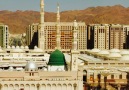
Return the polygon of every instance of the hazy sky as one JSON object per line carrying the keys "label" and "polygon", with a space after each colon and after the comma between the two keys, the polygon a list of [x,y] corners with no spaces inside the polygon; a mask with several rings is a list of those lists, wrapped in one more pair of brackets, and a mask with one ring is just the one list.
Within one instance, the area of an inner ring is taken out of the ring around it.
{"label": "hazy sky", "polygon": [[[45,11],[56,12],[56,9],[57,1],[60,5],[60,9],[61,11],[68,10],[77,10],[84,9],[88,7],[104,6],[108,6],[117,5],[119,4],[125,6],[125,7],[129,7],[129,0],[45,0]],[[13,11],[20,10],[32,10],[39,11],[39,6],[40,0],[0,0],[0,11],[3,10],[9,10]]]}

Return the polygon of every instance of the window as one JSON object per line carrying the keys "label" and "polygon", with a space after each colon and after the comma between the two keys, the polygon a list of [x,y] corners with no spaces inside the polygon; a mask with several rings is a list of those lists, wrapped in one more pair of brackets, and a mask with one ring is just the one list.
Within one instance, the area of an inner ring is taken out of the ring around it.
{"label": "window", "polygon": [[114,75],[111,75],[111,79],[114,79]]}
{"label": "window", "polygon": [[119,79],[122,79],[122,74],[120,74],[119,77]]}

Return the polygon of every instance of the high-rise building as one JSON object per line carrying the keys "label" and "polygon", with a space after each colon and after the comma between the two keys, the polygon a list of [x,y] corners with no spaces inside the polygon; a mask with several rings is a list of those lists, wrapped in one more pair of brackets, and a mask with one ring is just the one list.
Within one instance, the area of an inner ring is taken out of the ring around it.
{"label": "high-rise building", "polygon": [[123,29],[124,37],[124,49],[129,49],[129,41],[128,43],[129,39],[129,25],[123,25]]}
{"label": "high-rise building", "polygon": [[0,46],[3,48],[7,48],[7,47],[9,44],[9,33],[8,26],[4,24],[0,23]]}
{"label": "high-rise building", "polygon": [[105,49],[109,49],[109,25],[107,24],[103,24],[105,25],[95,25],[94,28],[95,32],[94,30],[94,48],[98,48],[102,50]]}
{"label": "high-rise building", "polygon": [[88,44],[87,48],[90,49],[97,48],[102,50],[105,49],[111,49],[115,48],[117,49],[121,49],[129,47],[128,44],[128,35],[129,27],[127,25],[125,26],[118,24],[109,24],[111,25],[107,24],[91,24],[87,26],[87,46]]}
{"label": "high-rise building", "polygon": [[87,36],[88,47],[87,45],[88,49],[90,49],[97,48],[102,50],[105,49],[109,49],[109,25],[107,24],[95,24],[91,25],[88,25],[88,29],[87,34],[88,38]]}
{"label": "high-rise building", "polygon": [[[39,46],[37,47],[42,48],[44,47],[44,51],[53,51],[53,48],[54,50],[57,45],[62,51],[66,51],[66,52],[71,50],[72,49],[72,45],[73,29],[73,22],[60,22],[60,17],[59,8],[59,4],[57,8],[57,13],[56,22],[44,22],[44,10],[42,10],[44,8],[44,4],[41,4],[41,17],[40,24],[34,24],[30,25],[28,30],[27,31],[27,44],[31,46],[29,47]],[[78,49],[83,51],[87,48],[87,44],[86,37],[87,35],[85,22],[78,22],[78,36],[77,34],[78,40]],[[37,40],[33,40],[33,38],[35,38],[33,31],[34,33],[38,32],[38,42],[37,44]],[[31,43],[34,41],[36,43]],[[41,35],[41,31],[42,29],[42,33]],[[41,3],[43,3],[42,1]],[[42,43],[42,45],[40,44]],[[40,46],[44,46],[42,47]]]}
{"label": "high-rise building", "polygon": [[124,38],[123,27],[122,25],[117,24],[114,24],[110,25],[110,49],[116,48],[119,49],[123,49]]}
{"label": "high-rise building", "polygon": [[31,46],[38,46],[38,35],[39,25],[40,27],[39,23],[35,23],[31,25],[29,25],[29,29],[27,30],[26,31],[27,36],[26,34],[27,46],[28,44],[30,48],[35,48]]}
{"label": "high-rise building", "polygon": [[87,49],[93,49],[94,47],[94,25],[96,24],[89,24],[91,25],[87,25]]}

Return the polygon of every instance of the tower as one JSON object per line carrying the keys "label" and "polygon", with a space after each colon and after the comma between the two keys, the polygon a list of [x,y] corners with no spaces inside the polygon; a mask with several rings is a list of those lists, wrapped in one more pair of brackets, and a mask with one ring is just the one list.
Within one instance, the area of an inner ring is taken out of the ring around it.
{"label": "tower", "polygon": [[60,27],[60,17],[59,4],[57,2],[57,21],[55,22],[57,22],[56,26],[57,24],[56,29],[56,47],[57,49],[61,49],[60,42],[61,44],[60,40],[61,36]]}
{"label": "tower", "polygon": [[39,41],[38,42],[38,47],[42,49],[44,52],[44,50],[45,36],[44,38],[45,34],[44,36],[44,0],[41,0],[40,5],[40,16],[41,14],[40,23],[40,28],[38,34]]}
{"label": "tower", "polygon": [[7,47],[9,44],[9,29],[7,25],[0,23],[0,46],[3,48],[7,48]]}
{"label": "tower", "polygon": [[77,34],[78,30],[78,22],[77,24],[76,20],[74,20],[73,27],[73,40],[72,44],[71,57],[71,71],[77,71],[78,69],[77,61],[79,52],[78,52],[77,48],[78,50],[77,46],[78,44],[77,36],[78,32]]}

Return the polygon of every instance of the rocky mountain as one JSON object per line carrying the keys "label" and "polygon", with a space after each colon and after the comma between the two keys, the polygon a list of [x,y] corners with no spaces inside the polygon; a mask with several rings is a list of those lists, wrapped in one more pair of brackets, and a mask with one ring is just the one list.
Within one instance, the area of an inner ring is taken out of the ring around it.
{"label": "rocky mountain", "polygon": [[[86,23],[87,24],[100,24],[98,23],[106,24],[104,23],[113,24],[129,24],[129,8],[124,7],[120,5],[116,5],[114,6],[106,6],[90,7],[86,9],[82,10],[74,10],[64,11],[60,13],[61,15],[61,21],[72,22],[75,18],[77,21],[81,21]],[[14,12],[5,10],[4,11],[0,11],[0,23],[3,23],[8,25],[10,30],[10,33],[15,34],[24,33],[30,24],[34,23],[38,23],[40,20],[40,13],[36,11],[21,11],[19,10]],[[45,21],[54,22],[56,21],[56,13],[52,12],[45,12]]]}

